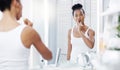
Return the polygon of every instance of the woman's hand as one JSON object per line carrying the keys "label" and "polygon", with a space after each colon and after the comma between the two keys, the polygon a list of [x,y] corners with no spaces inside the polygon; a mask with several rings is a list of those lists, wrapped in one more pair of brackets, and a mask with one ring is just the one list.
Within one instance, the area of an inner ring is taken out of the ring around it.
{"label": "woman's hand", "polygon": [[77,21],[77,23],[83,26],[84,24],[84,17],[85,19],[84,15],[85,14],[81,15],[80,19]]}
{"label": "woman's hand", "polygon": [[78,32],[82,31],[83,27],[83,24],[80,22],[78,22],[77,26]]}
{"label": "woman's hand", "polygon": [[81,16],[81,20],[78,20],[77,23],[78,27],[78,31],[82,31],[84,24],[84,16]]}
{"label": "woman's hand", "polygon": [[82,16],[81,17],[81,22],[84,26],[84,17],[85,19],[84,15]]}
{"label": "woman's hand", "polygon": [[33,25],[33,24],[30,20],[26,18],[24,21],[25,24],[32,27]]}

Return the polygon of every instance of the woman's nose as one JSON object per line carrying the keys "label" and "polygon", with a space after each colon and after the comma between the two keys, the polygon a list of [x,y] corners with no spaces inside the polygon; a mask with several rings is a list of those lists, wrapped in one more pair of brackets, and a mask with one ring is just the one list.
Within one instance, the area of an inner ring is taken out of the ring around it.
{"label": "woman's nose", "polygon": [[77,19],[80,19],[82,17],[78,16]]}

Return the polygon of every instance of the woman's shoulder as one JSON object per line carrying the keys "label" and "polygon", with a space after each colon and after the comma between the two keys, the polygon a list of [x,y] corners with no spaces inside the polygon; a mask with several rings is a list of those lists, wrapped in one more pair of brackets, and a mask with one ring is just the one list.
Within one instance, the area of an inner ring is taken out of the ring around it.
{"label": "woman's shoulder", "polygon": [[71,27],[68,31],[68,36],[71,36],[71,33],[72,29]]}
{"label": "woman's shoulder", "polygon": [[94,30],[89,26],[85,25],[86,30],[88,30],[94,32]]}
{"label": "woman's shoulder", "polygon": [[70,35],[73,28],[69,28],[71,29],[68,29],[68,32]]}
{"label": "woman's shoulder", "polygon": [[94,32],[92,33],[96,32],[90,27],[88,27],[89,31],[90,32]]}
{"label": "woman's shoulder", "polygon": [[31,31],[29,32],[34,31],[35,31],[33,28],[29,26],[25,26],[24,30],[22,31],[28,31],[26,32]]}
{"label": "woman's shoulder", "polygon": [[72,28],[68,29],[68,32],[71,32],[72,30]]}
{"label": "woman's shoulder", "polygon": [[25,26],[25,28],[23,30],[22,35],[29,37],[33,36],[33,35],[37,34],[36,30],[33,28],[29,26]]}
{"label": "woman's shoulder", "polygon": [[23,44],[28,48],[30,48],[30,46],[34,40],[35,38],[33,37],[38,37],[39,36],[37,32],[31,27],[29,26],[25,26],[25,27],[22,32],[21,37]]}
{"label": "woman's shoulder", "polygon": [[95,31],[91,28],[89,28],[88,33],[88,34],[95,35]]}
{"label": "woman's shoulder", "polygon": [[91,27],[86,25],[86,29],[88,30],[88,34],[95,34],[95,32]]}

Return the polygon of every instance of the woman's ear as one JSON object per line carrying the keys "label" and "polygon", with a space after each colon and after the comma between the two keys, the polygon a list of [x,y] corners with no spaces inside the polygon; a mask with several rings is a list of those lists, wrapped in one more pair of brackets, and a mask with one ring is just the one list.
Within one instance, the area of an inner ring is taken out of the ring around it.
{"label": "woman's ear", "polygon": [[16,0],[12,0],[12,4],[10,4],[16,8],[17,7],[19,7],[19,2]]}
{"label": "woman's ear", "polygon": [[12,0],[12,1],[11,5],[15,7],[16,3],[16,0]]}

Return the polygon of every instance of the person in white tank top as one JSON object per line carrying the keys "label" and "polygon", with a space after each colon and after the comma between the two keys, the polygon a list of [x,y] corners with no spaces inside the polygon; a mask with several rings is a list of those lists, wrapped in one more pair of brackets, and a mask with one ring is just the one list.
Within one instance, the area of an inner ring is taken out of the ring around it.
{"label": "person in white tank top", "polygon": [[20,0],[0,0],[0,10],[3,14],[2,19],[0,21],[0,70],[28,70],[28,65],[29,49],[32,44],[33,44],[38,51],[42,56],[43,58],[47,60],[51,60],[52,58],[52,54],[50,50],[45,46],[37,32],[31,27],[29,27],[33,25],[31,23],[30,21],[26,19],[24,23],[30,26],[23,25],[21,25],[16,21],[19,20],[22,15],[22,6]]}
{"label": "person in white tank top", "polygon": [[95,33],[91,28],[86,25],[85,25],[84,21],[85,13],[83,9],[81,4],[78,3],[78,4],[73,5],[72,7],[73,13],[72,11],[73,17],[76,23],[73,27],[74,28],[71,28],[68,32],[68,47],[67,56],[67,60],[71,60],[69,61],[74,62],[76,63],[77,62],[77,58],[80,54],[88,52],[88,51],[94,47],[94,44],[95,40],[94,39]]}

